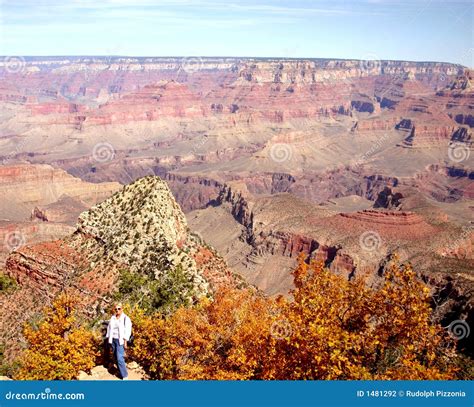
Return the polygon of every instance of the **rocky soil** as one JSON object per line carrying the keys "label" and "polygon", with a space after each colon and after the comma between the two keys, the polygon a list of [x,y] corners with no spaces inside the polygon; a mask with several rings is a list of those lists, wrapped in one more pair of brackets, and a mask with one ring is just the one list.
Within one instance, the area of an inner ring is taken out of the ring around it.
{"label": "rocky soil", "polygon": [[[77,380],[88,380],[92,381],[111,380],[121,380],[117,372],[117,369],[113,367],[108,368],[102,365],[98,365],[91,369],[91,371],[89,374],[83,371],[79,373]],[[127,380],[148,380],[146,373],[143,370],[136,362],[127,363],[127,368],[129,375]]]}

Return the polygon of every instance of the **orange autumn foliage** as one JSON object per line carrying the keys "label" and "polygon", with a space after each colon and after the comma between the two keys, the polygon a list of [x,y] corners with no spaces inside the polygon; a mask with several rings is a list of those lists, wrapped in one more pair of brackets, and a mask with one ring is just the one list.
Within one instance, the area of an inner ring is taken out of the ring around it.
{"label": "orange autumn foliage", "polygon": [[52,307],[45,309],[45,316],[36,330],[29,324],[24,327],[24,335],[28,343],[28,347],[21,359],[21,367],[14,379],[20,380],[70,380],[76,378],[80,370],[88,370],[95,366],[95,362],[98,355],[97,341],[91,332],[77,324],[76,314],[77,300],[68,294],[62,294],[54,302]]}
{"label": "orange autumn foliage", "polygon": [[361,279],[351,282],[332,273],[318,264],[308,265],[301,261],[294,273],[295,287],[294,300],[285,304],[283,315],[294,330],[285,342],[276,344],[280,362],[276,378],[313,379],[351,379],[356,380],[385,379],[406,379],[413,380],[452,379],[455,372],[449,363],[454,355],[454,345],[441,327],[430,323],[429,290],[416,276],[410,266],[392,263],[386,272],[382,286],[376,290],[366,287]]}
{"label": "orange autumn foliage", "polygon": [[152,317],[144,316],[142,312],[135,310],[130,314],[134,324],[135,344],[131,351],[133,356],[150,374],[153,378],[168,379],[251,379],[255,377],[255,372],[263,363],[271,339],[267,335],[271,324],[272,316],[268,313],[272,300],[257,295],[249,290],[239,290],[223,289],[216,294],[214,301],[204,300],[196,307],[178,309],[173,315],[166,319],[158,315]]}
{"label": "orange autumn foliage", "polygon": [[158,314],[149,317],[137,309],[130,311],[134,323],[135,346],[131,351],[132,356],[148,371],[152,378],[165,379],[357,379],[452,379],[455,372],[449,360],[455,355],[453,345],[440,327],[430,323],[429,292],[425,285],[417,279],[411,267],[394,264],[387,271],[382,286],[376,290],[366,287],[361,280],[349,281],[332,273],[317,263],[307,264],[301,260],[293,273],[295,286],[292,299],[265,297],[252,290],[220,289],[211,300],[205,299],[193,308],[181,308],[174,314],[165,318]]}

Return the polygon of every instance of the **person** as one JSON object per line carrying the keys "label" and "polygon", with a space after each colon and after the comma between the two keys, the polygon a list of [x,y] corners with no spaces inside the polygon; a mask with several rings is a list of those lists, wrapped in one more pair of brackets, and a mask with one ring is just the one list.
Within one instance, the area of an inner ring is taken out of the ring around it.
{"label": "person", "polygon": [[132,329],[132,323],[129,317],[123,312],[123,308],[121,303],[117,303],[114,308],[114,313],[110,319],[108,324],[106,336],[107,339],[112,348],[114,358],[117,364],[122,380],[128,380],[128,373],[125,362],[125,351],[127,348],[127,342],[130,338]]}

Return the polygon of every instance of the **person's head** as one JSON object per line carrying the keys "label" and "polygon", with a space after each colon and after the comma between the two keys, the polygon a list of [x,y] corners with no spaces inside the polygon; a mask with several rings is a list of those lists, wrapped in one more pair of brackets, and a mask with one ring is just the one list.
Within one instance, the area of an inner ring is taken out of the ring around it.
{"label": "person's head", "polygon": [[118,317],[122,314],[123,310],[122,304],[121,303],[117,303],[116,305],[115,303],[114,311],[116,316]]}

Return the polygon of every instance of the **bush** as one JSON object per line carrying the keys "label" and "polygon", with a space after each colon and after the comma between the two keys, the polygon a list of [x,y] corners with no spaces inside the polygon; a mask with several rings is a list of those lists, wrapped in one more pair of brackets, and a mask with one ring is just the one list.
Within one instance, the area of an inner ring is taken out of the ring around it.
{"label": "bush", "polygon": [[177,267],[173,268],[166,272],[162,273],[159,279],[155,280],[151,288],[151,307],[156,310],[166,313],[171,313],[180,307],[190,305],[195,301],[196,301],[194,285],[189,275],[186,274],[182,266],[178,265]]}
{"label": "bush", "polygon": [[125,270],[120,271],[118,291],[114,295],[113,299],[139,306],[148,313],[152,313],[157,311],[167,314],[171,313],[181,306],[187,306],[192,304],[196,300],[195,295],[194,285],[191,279],[185,272],[182,266],[178,266],[162,273],[157,280],[153,274],[142,274]]}
{"label": "bush", "polygon": [[5,274],[1,273],[0,274],[0,293],[9,293],[15,290],[18,286],[16,280]]}
{"label": "bush", "polygon": [[440,326],[430,323],[429,293],[426,286],[418,280],[410,267],[393,264],[386,273],[383,286],[377,290],[367,288],[362,280],[348,281],[315,263],[308,265],[301,260],[293,274],[295,286],[292,300],[281,297],[274,299],[265,297],[251,290],[222,289],[216,293],[213,302],[205,298],[193,307],[181,307],[173,314],[166,317],[159,313],[149,316],[141,310],[133,310],[130,315],[134,321],[135,346],[131,355],[145,368],[152,378],[167,379],[261,379],[298,380],[311,379],[378,380],[397,379],[414,380],[453,379],[456,373],[454,344]]}
{"label": "bush", "polygon": [[77,323],[76,312],[77,300],[67,294],[62,294],[56,299],[51,307],[45,310],[45,317],[36,329],[30,325],[26,325],[24,329],[24,335],[28,343],[28,347],[20,361],[21,366],[14,378],[21,380],[70,380],[76,378],[80,370],[89,370],[94,367],[98,356],[98,341],[91,332]]}

